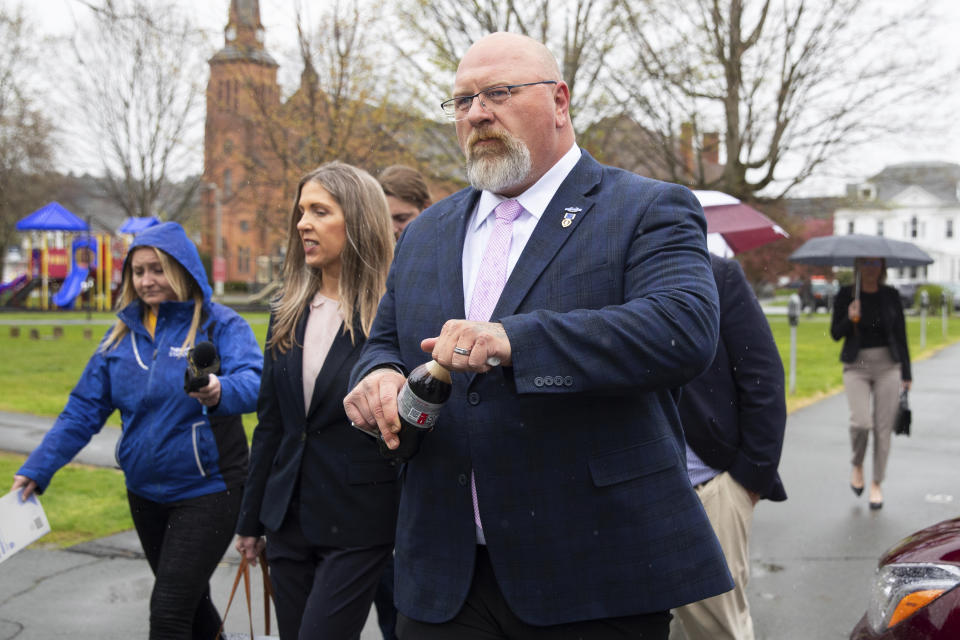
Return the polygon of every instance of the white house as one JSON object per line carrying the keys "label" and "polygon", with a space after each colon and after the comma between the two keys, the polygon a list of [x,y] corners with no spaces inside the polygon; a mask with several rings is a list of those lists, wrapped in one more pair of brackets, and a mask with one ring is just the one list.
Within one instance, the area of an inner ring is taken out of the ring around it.
{"label": "white house", "polygon": [[888,283],[895,284],[911,282],[950,283],[960,282],[960,165],[946,162],[915,162],[888,166],[876,175],[859,184],[852,184],[847,187],[849,204],[836,210],[834,217],[834,235],[844,235],[853,233],[882,236],[912,242],[927,252],[935,261],[926,267],[892,268],[888,270]]}

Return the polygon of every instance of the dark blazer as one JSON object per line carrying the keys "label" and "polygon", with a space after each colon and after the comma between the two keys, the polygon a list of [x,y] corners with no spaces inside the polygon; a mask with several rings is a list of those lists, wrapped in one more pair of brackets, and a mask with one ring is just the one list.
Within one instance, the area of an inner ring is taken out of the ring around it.
{"label": "dark blazer", "polygon": [[[338,332],[317,378],[309,411],[304,410],[302,371],[302,346],[309,307],[297,325],[295,345],[284,354],[268,349],[265,354],[258,404],[258,424],[253,435],[250,464],[237,531],[240,535],[253,536],[279,529],[296,493],[298,497],[300,522],[305,536],[315,545],[343,547],[373,546],[392,542],[395,530],[399,486],[396,467],[381,457],[374,439],[350,426],[342,405],[351,368],[356,361],[363,343],[362,332],[356,330],[357,344],[351,344],[349,335]],[[272,317],[268,339],[273,329]]]}
{"label": "dark blazer", "polygon": [[[481,518],[496,579],[512,611],[529,624],[544,625],[661,611],[723,592],[733,587],[723,555],[685,471],[682,435],[675,400],[676,388],[698,375],[713,357],[717,335],[716,292],[705,247],[705,220],[695,197],[686,189],[599,165],[586,152],[549,203],[517,263],[491,317],[504,326],[512,346],[512,365],[478,375],[453,374],[453,393],[416,457],[405,465],[396,548],[396,602],[401,613],[426,623],[450,620],[462,606],[471,584],[476,547],[469,474],[474,470]],[[476,206],[480,192],[468,188],[437,203],[414,220],[401,237],[371,335],[352,374],[351,386],[373,367],[390,364],[409,370],[429,357],[420,348],[421,339],[438,335],[445,320],[465,317],[461,258],[467,220]]]}
{"label": "dark blazer", "polygon": [[[883,284],[879,289],[881,297],[882,326],[886,335],[888,345],[892,359],[901,364],[901,378],[905,381],[912,380],[911,365],[906,333],[904,312],[899,294],[895,288]],[[847,364],[855,362],[860,348],[859,334],[853,322],[849,319],[848,308],[853,299],[853,286],[845,286],[840,289],[834,303],[831,328],[831,334],[834,340],[844,339],[839,360]]]}
{"label": "dark blazer", "polygon": [[783,365],[769,325],[739,264],[733,260],[710,256],[720,301],[720,335],[714,359],[707,371],[683,387],[679,409],[687,443],[705,464],[721,471],[727,471],[740,485],[770,500],[780,501],[787,497],[777,470],[783,445],[786,417]]}

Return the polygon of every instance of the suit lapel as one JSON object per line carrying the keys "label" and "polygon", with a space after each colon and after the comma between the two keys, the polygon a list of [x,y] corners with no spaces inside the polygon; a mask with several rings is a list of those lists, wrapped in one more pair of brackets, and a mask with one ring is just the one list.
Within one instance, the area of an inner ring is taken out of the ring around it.
{"label": "suit lapel", "polygon": [[290,391],[297,411],[302,423],[305,417],[305,409],[303,399],[303,344],[307,320],[310,312],[309,304],[299,320],[295,330],[294,346],[285,355],[288,360],[289,375],[284,376],[291,386]]}
{"label": "suit lapel", "polygon": [[465,192],[464,197],[458,202],[453,203],[449,210],[442,215],[437,226],[438,235],[436,244],[439,292],[444,292],[441,296],[443,317],[450,319],[466,317],[463,289],[462,253],[467,224],[480,196],[480,191],[472,189]]}
{"label": "suit lapel", "polygon": [[[491,316],[492,320],[514,313],[538,278],[549,265],[561,247],[584,221],[595,204],[593,198],[586,196],[600,181],[602,169],[585,151],[582,157],[561,185],[542,215],[525,247],[506,284],[499,300]],[[569,226],[562,226],[566,215],[570,222]],[[566,214],[573,213],[572,219]]]}
{"label": "suit lapel", "polygon": [[[343,333],[343,324],[341,323],[336,336],[325,359],[316,379],[309,409],[306,415],[307,422],[320,407],[332,384],[338,380],[336,373],[353,352],[363,344],[362,339],[355,345],[351,342],[350,335]],[[354,333],[362,335],[357,328]]]}

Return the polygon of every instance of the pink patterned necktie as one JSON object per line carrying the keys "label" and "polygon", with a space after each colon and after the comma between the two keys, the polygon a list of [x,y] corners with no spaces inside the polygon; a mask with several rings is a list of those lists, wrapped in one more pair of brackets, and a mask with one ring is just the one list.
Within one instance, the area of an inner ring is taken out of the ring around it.
{"label": "pink patterned necktie", "polygon": [[[517,200],[507,200],[499,204],[494,211],[496,218],[495,226],[489,239],[482,259],[467,318],[474,321],[488,321],[499,299],[507,279],[507,265],[511,242],[513,223],[524,209]],[[475,477],[471,470],[471,489],[475,521],[479,541],[484,542],[476,491]]]}

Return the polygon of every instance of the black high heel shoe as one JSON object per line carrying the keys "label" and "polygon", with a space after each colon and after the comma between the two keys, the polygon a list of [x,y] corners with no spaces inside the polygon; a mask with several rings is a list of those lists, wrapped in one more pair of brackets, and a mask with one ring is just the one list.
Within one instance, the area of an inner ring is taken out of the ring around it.
{"label": "black high heel shoe", "polygon": [[858,487],[854,486],[851,482],[850,487],[853,492],[857,497],[861,496],[864,490],[864,486]]}
{"label": "black high heel shoe", "polygon": [[[871,490],[871,494],[869,504],[869,508],[872,510],[880,510],[883,506],[883,496],[881,492],[878,487],[876,491],[872,490],[875,485],[872,485]],[[875,500],[875,494],[879,495],[879,500]]]}

